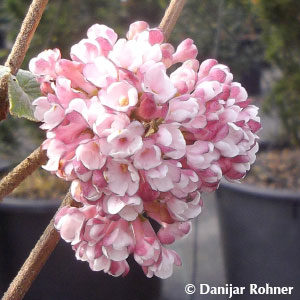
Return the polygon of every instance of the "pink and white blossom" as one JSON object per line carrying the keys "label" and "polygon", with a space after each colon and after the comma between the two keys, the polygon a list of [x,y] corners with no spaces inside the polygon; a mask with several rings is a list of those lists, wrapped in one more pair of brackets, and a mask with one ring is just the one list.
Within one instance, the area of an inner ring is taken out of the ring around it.
{"label": "pink and white blossom", "polygon": [[191,230],[191,223],[192,222],[189,221],[185,222],[175,222],[171,224],[169,224],[163,223],[162,226],[158,232],[157,235],[159,239],[162,244],[171,244],[175,242],[176,240],[181,238],[189,234]]}
{"label": "pink and white blossom", "polygon": [[138,100],[138,93],[136,89],[131,85],[126,82],[117,82],[113,83],[108,87],[106,91],[102,90],[100,91],[99,96],[101,103],[117,111],[121,111],[124,112],[128,111],[129,108],[134,106],[137,104]]}
{"label": "pink and white blossom", "polygon": [[117,214],[122,218],[127,221],[134,221],[138,216],[140,214],[143,212],[143,204],[142,200],[139,196],[133,195],[135,196],[123,196],[123,197],[115,195],[109,195],[105,196],[102,203],[103,205],[103,210],[108,214],[114,215]]}
{"label": "pink and white blossom", "polygon": [[137,192],[139,185],[139,179],[140,181],[139,175],[137,171],[130,162],[124,159],[123,160],[110,160],[107,164],[107,168],[104,172],[104,177],[107,181],[109,190],[114,193],[123,197],[126,193],[129,197],[133,195]]}
{"label": "pink and white blossom", "polygon": [[174,196],[170,194],[166,195],[165,198],[168,210],[173,219],[177,221],[187,221],[192,219],[196,217],[200,214],[202,206],[202,202],[199,191],[191,194],[185,199],[179,199]]}
{"label": "pink and white blossom", "polygon": [[143,147],[135,153],[133,157],[134,165],[135,168],[140,169],[149,170],[154,168],[158,166],[162,163],[161,152],[160,148],[156,145],[154,143],[152,140],[149,140],[144,142]]}
{"label": "pink and white blossom", "polygon": [[80,207],[62,207],[55,217],[55,226],[64,240],[71,244],[77,259],[87,262],[93,271],[103,271],[113,276],[125,276],[129,270],[127,259],[131,254],[148,277],[167,278],[172,275],[174,266],[181,266],[181,259],[176,252],[164,247],[185,236],[191,231],[191,220],[199,215],[202,209],[202,192],[211,192],[217,189],[222,178],[232,181],[237,181],[243,178],[255,160],[258,149],[258,138],[257,133],[261,126],[257,106],[251,105],[245,88],[233,80],[233,75],[228,67],[213,59],[206,60],[201,63],[196,59],[198,51],[192,39],[184,39],[176,49],[169,43],[164,43],[164,35],[160,28],[151,28],[145,21],[138,21],[130,25],[126,38],[119,39],[114,30],[104,25],[96,24],[88,29],[87,36],[72,47],[70,53],[71,59],[63,59],[58,49],[44,51],[30,61],[29,68],[40,84],[42,96],[34,100],[35,118],[42,123],[41,128],[47,132],[43,147],[49,159],[43,168],[70,182],[70,193]]}
{"label": "pink and white blossom", "polygon": [[178,254],[173,250],[163,247],[162,250],[161,255],[157,263],[154,264],[150,266],[147,266],[143,267],[144,272],[146,276],[150,278],[154,275],[160,278],[165,279],[171,276],[173,272],[173,269],[174,265],[179,266],[181,266],[182,263],[180,258]]}
{"label": "pink and white blossom", "polygon": [[137,121],[132,121],[126,128],[113,131],[106,139],[102,139],[100,143],[101,145],[101,151],[107,155],[116,158],[125,158],[132,155],[143,147],[142,135],[144,132],[144,128],[141,123]]}
{"label": "pink and white blossom", "polygon": [[153,94],[155,99],[157,103],[162,104],[166,102],[176,94],[177,90],[171,80],[167,75],[165,66],[161,63],[156,63],[151,66],[144,74],[143,87],[145,92],[149,92]]}
{"label": "pink and white blossom", "polygon": [[184,156],[186,151],[186,143],[183,135],[180,129],[179,128],[179,124],[175,123],[171,124],[171,123],[167,124],[164,124],[160,125],[158,130],[157,132],[156,143],[158,144],[165,154],[167,156],[174,159],[178,159]]}

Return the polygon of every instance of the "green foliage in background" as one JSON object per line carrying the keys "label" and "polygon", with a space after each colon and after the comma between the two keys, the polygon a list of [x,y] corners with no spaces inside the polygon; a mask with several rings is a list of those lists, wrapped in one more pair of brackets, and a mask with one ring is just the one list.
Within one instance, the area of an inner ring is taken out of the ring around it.
{"label": "green foliage in background", "polygon": [[26,178],[12,193],[11,196],[14,197],[31,200],[38,200],[42,199],[51,200],[55,200],[62,199],[67,192],[69,188],[70,183],[63,180],[42,169],[37,169],[31,176]]}
{"label": "green foliage in background", "polygon": [[[237,75],[236,79],[241,80],[249,78],[253,72],[259,72],[263,61],[263,52],[258,33],[259,29],[256,15],[252,13],[250,1],[240,0],[189,0],[186,5],[170,40],[176,44],[188,37],[192,37],[199,48],[199,60],[211,57],[217,58],[222,62],[231,66],[233,72]],[[87,28],[95,23],[103,23],[115,29],[120,35],[124,35],[130,23],[137,20],[146,20],[153,26],[157,25],[161,19],[169,0],[87,0],[83,1],[77,0],[51,0],[48,5],[33,40],[23,66],[26,70],[30,58],[36,55],[44,49],[57,47],[61,49],[63,57],[69,57],[69,50],[72,45],[85,37]],[[0,9],[0,19],[4,19],[9,41],[14,40],[26,11],[31,1],[27,0],[5,0]]]}
{"label": "green foliage in background", "polygon": [[300,97],[299,99],[300,91],[300,72],[299,70],[289,73],[283,73],[283,77],[279,80],[275,84],[270,94],[267,99],[267,102],[265,103],[267,111],[275,107],[281,119],[284,129],[285,134],[285,138],[284,142],[288,142],[291,146],[292,145],[300,146]]}
{"label": "green foliage in background", "polygon": [[199,50],[199,59],[202,60],[211,57],[216,58],[222,63],[229,65],[234,75],[234,80],[241,81],[251,95],[259,93],[259,81],[260,73],[264,64],[264,52],[263,45],[260,38],[260,26],[257,15],[253,12],[250,0],[188,0],[185,8],[174,31],[173,39],[178,41],[188,36],[192,37]]}
{"label": "green foliage in background", "polygon": [[253,0],[255,13],[259,15],[263,30],[263,37],[266,48],[266,57],[269,62],[277,66],[282,71],[282,78],[275,84],[273,89],[266,102],[266,109],[270,111],[275,108],[279,115],[285,130],[285,135],[287,140],[290,144],[300,146],[300,54],[300,0]]}
{"label": "green foliage in background", "polygon": [[[148,0],[138,1],[127,0],[129,1],[112,0],[108,1],[104,0],[70,0],[66,1],[62,0],[50,0],[45,11],[32,42],[23,65],[24,70],[27,68],[29,60],[45,49],[54,48],[58,48],[62,51],[62,56],[68,58],[69,56],[70,47],[81,39],[86,37],[86,31],[93,23],[101,23],[111,27],[119,34],[124,34],[129,24],[133,21],[140,19],[148,21],[153,25],[158,23],[163,14],[163,10],[161,1],[154,1]],[[7,39],[12,42],[14,41],[31,0],[5,0],[0,7],[0,20],[3,20],[3,26],[8,34]]]}

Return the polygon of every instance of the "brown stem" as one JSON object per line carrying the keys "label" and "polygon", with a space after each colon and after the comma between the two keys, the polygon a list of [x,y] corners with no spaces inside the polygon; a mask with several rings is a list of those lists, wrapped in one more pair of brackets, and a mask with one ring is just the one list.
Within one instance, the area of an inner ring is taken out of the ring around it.
{"label": "brown stem", "polygon": [[171,33],[179,17],[184,5],[186,2],[186,0],[171,0],[171,1],[159,26],[160,29],[164,32],[165,40],[168,40]]}
{"label": "brown stem", "polygon": [[[8,289],[1,300],[21,300],[24,296],[30,287],[32,283],[37,276],[44,265],[48,258],[55,248],[60,238],[60,237],[54,226],[54,217],[51,221],[38,241],[20,270],[17,275],[11,283]],[[65,197],[60,207],[67,206],[76,206],[78,203],[74,201],[69,192]]]}
{"label": "brown stem", "polygon": [[[21,65],[23,61],[33,36],[39,23],[46,6],[49,0],[33,0],[26,15],[24,19],[19,33],[16,39],[12,49],[5,63],[5,66],[9,67],[12,74],[16,74]],[[7,99],[7,77],[2,77],[0,81],[0,121],[6,118],[8,106]]]}
{"label": "brown stem", "polygon": [[35,171],[42,164],[46,163],[47,159],[46,153],[39,147],[33,152],[24,160],[18,165],[7,175],[0,181],[0,201],[7,195],[15,189],[24,179]]}
{"label": "brown stem", "polygon": [[8,76],[9,76],[8,74],[3,76],[0,79],[0,121],[6,119],[8,110],[7,91],[8,93]]}

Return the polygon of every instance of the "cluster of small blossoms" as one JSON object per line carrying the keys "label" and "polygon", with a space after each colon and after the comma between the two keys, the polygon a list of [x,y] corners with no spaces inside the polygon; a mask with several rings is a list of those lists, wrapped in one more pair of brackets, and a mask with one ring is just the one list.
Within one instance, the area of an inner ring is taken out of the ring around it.
{"label": "cluster of small blossoms", "polygon": [[[88,29],[87,37],[71,48],[71,60],[62,59],[58,49],[44,51],[31,60],[29,67],[40,83],[43,96],[34,101],[36,118],[43,123],[40,127],[47,131],[47,138],[43,144],[49,159],[44,168],[62,178],[71,182],[71,193],[74,199],[82,204],[80,208],[64,207],[56,214],[55,225],[62,238],[71,244],[79,260],[87,261],[91,269],[97,271],[101,270],[115,276],[126,275],[130,268],[126,260],[131,253],[148,277],[157,276],[165,279],[172,274],[174,265],[180,266],[181,260],[177,253],[166,246],[189,233],[191,229],[191,220],[199,215],[202,205],[201,192],[215,191],[222,177],[232,181],[241,179],[254,161],[258,148],[256,131],[261,127],[257,107],[250,105],[246,91],[239,83],[233,81],[229,68],[213,59],[208,59],[200,64],[196,59],[197,49],[192,40],[187,39],[180,43],[176,50],[171,44],[164,42],[164,36],[160,29],[150,29],[147,23],[139,21],[131,24],[125,39],[119,39],[113,30],[104,25],[95,24]],[[155,222],[160,229],[155,231],[152,226]],[[174,72],[166,71],[173,65]]]}

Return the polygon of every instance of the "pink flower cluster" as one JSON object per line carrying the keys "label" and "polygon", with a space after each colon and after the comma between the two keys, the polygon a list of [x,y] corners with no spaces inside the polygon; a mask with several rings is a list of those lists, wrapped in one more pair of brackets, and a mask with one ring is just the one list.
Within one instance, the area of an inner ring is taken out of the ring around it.
{"label": "pink flower cluster", "polygon": [[[201,193],[213,191],[217,188],[222,177],[231,180],[240,180],[254,161],[258,146],[256,133],[260,127],[260,120],[257,114],[258,108],[249,104],[247,93],[239,83],[233,81],[229,68],[213,59],[208,59],[199,65],[196,47],[191,39],[184,40],[175,50],[171,44],[165,43],[163,33],[158,28],[150,29],[147,23],[139,21],[131,24],[126,38],[119,39],[113,30],[104,25],[95,24],[88,29],[87,37],[71,48],[71,60],[62,59],[58,49],[44,51],[30,61],[30,69],[37,77],[44,95],[34,101],[36,118],[43,123],[40,127],[47,131],[47,138],[43,144],[49,159],[44,168],[71,182],[71,193],[74,199],[82,204],[81,208],[65,207],[56,214],[55,225],[63,239],[71,244],[76,253],[77,259],[89,262],[91,270],[101,270],[115,276],[126,275],[129,269],[126,259],[132,254],[147,276],[169,277],[173,271],[173,265],[180,265],[181,261],[177,253],[166,246],[189,233],[191,229],[191,220],[199,215],[202,206]],[[158,231],[153,229],[151,219],[161,227]],[[167,69],[175,65],[174,72]]]}

